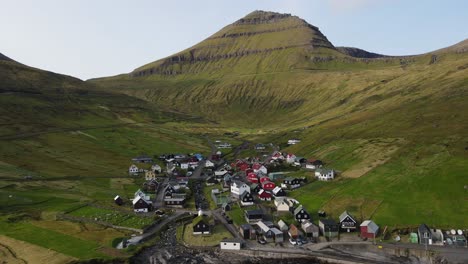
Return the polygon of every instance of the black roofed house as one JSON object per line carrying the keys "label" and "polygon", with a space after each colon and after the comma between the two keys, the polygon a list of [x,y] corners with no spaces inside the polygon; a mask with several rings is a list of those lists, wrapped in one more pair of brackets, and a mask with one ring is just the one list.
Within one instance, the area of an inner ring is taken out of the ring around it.
{"label": "black roofed house", "polygon": [[164,198],[164,202],[167,207],[182,208],[184,207],[186,199],[185,194],[179,194],[173,193],[171,198]]}
{"label": "black roofed house", "polygon": [[253,205],[254,203],[254,199],[251,193],[246,191],[241,195],[240,200],[240,202],[242,206],[246,206]]}
{"label": "black roofed house", "polygon": [[259,209],[254,209],[256,210],[249,210],[245,211],[245,218],[248,223],[255,223],[262,220],[263,218],[263,211]]}
{"label": "black roofed house", "polygon": [[340,229],[347,232],[356,231],[356,230],[358,226],[357,221],[346,211],[345,211],[339,216],[340,224]]}
{"label": "black roofed house", "polygon": [[123,200],[118,194],[116,197],[115,195],[114,201],[116,204],[120,206],[123,205],[124,201]]}
{"label": "black roofed house", "polygon": [[311,218],[309,213],[304,209],[302,205],[299,205],[298,207],[292,210],[293,215],[297,222],[301,223],[302,221],[306,220],[310,220]]}
{"label": "black roofed house", "polygon": [[429,227],[425,224],[421,224],[418,228],[419,243],[423,245],[427,245],[432,244],[432,233]]}
{"label": "black roofed house", "polygon": [[145,200],[143,197],[139,196],[135,196],[135,197],[132,202],[134,211],[137,212],[145,212],[145,213],[150,211],[152,207],[152,202],[148,200]]}
{"label": "black roofed house", "polygon": [[196,235],[210,235],[211,233],[211,229],[210,220],[208,217],[201,215],[197,216],[192,222],[193,226],[193,234]]}
{"label": "black roofed house", "polygon": [[301,186],[300,183],[301,185],[302,180],[297,178],[292,177],[288,177],[284,179],[283,183],[289,186],[289,188],[293,189],[297,188]]}
{"label": "black roofed house", "polygon": [[146,155],[141,155],[139,156],[138,156],[134,158],[132,158],[132,161],[142,163],[152,163],[153,161],[154,160],[150,157]]}
{"label": "black roofed house", "polygon": [[249,224],[242,224],[239,229],[241,236],[245,239],[256,239],[256,232],[254,228]]}
{"label": "black roofed house", "polygon": [[272,190],[272,193],[275,198],[280,197],[285,197],[286,195],[286,193],[281,187],[277,186]]}
{"label": "black roofed house", "polygon": [[320,233],[324,236],[329,238],[338,236],[339,228],[339,224],[337,223],[332,219],[320,219],[319,222]]}

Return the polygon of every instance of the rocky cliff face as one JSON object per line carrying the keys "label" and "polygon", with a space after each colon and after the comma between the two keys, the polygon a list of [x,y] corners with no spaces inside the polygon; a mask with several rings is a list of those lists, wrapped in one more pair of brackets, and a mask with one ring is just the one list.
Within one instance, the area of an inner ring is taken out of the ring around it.
{"label": "rocky cliff face", "polygon": [[366,51],[358,48],[350,47],[337,47],[337,50],[343,53],[352,57],[359,58],[377,58],[388,57],[385,55],[379,54]]}
{"label": "rocky cliff face", "polygon": [[[219,61],[227,60],[230,67],[242,65],[245,61],[242,57],[254,56],[261,57],[266,54],[279,53],[286,50],[295,49],[297,53],[310,53],[319,48],[334,50],[335,48],[321,32],[318,28],[295,16],[271,12],[255,11],[220,30],[210,37],[190,48],[179,53],[136,69],[130,75],[134,77],[146,76],[155,74],[166,75],[174,75],[188,73],[199,73],[203,68],[203,71],[215,72],[226,65],[219,65]],[[305,57],[298,58],[286,65],[281,65],[284,70]]]}

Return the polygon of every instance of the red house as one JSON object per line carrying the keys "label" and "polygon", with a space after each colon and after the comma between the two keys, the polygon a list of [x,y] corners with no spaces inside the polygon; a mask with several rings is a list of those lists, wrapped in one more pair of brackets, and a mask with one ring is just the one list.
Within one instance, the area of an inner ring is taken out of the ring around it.
{"label": "red house", "polygon": [[361,233],[361,237],[364,238],[375,238],[376,234],[377,235],[379,228],[374,222],[370,220],[367,220],[361,223],[363,224],[360,225]]}
{"label": "red house", "polygon": [[256,164],[253,164],[252,168],[253,170],[257,170],[261,168],[263,166],[259,163],[254,163]]}
{"label": "red house", "polygon": [[262,187],[264,190],[271,191],[276,187],[275,183],[269,181],[266,181],[262,182]]}
{"label": "red house", "polygon": [[245,171],[246,175],[247,175],[254,172],[253,169],[250,168]]}
{"label": "red house", "polygon": [[260,183],[264,184],[263,183],[271,180],[269,179],[271,178],[269,178],[265,176],[266,177],[261,177],[260,179]]}
{"label": "red house", "polygon": [[272,195],[264,190],[262,189],[261,189],[258,194],[258,196],[261,200],[266,201],[270,201],[272,197]]}
{"label": "red house", "polygon": [[247,180],[252,183],[258,183],[259,181],[259,180],[256,174],[254,173],[249,173],[247,177]]}

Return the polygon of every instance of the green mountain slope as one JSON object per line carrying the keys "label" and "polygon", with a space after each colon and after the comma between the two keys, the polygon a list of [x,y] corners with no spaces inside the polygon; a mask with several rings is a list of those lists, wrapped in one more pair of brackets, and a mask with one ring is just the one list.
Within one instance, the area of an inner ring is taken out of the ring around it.
{"label": "green mountain slope", "polygon": [[[226,27],[193,47],[163,59],[142,66],[127,74],[88,81],[102,89],[115,91],[137,97],[157,105],[203,116],[231,129],[253,133],[245,137],[258,141],[283,143],[292,137],[303,138],[302,144],[286,149],[302,155],[320,157],[344,174],[333,183],[314,183],[294,194],[313,210],[324,208],[333,215],[339,215],[345,208],[362,217],[373,217],[383,224],[394,225],[415,225],[424,221],[430,216],[434,224],[446,226],[453,224],[464,226],[468,224],[461,216],[468,213],[463,201],[467,199],[465,186],[468,167],[468,122],[468,44],[467,40],[450,47],[421,55],[393,57],[383,56],[353,48],[335,48],[317,28],[294,16],[268,12],[256,11]],[[366,201],[373,202],[366,208]]]}

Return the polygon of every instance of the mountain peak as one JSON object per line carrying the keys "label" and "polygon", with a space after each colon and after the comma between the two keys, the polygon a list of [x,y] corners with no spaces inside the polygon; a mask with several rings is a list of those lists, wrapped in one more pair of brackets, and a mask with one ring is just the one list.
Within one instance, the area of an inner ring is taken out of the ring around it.
{"label": "mountain peak", "polygon": [[15,61],[10,58],[6,56],[1,53],[0,54],[0,61]]}
{"label": "mountain peak", "polygon": [[268,11],[257,10],[250,13],[243,18],[240,19],[233,24],[256,24],[263,23],[274,22],[280,19],[285,19],[283,18],[291,17],[291,14],[287,14]]}

